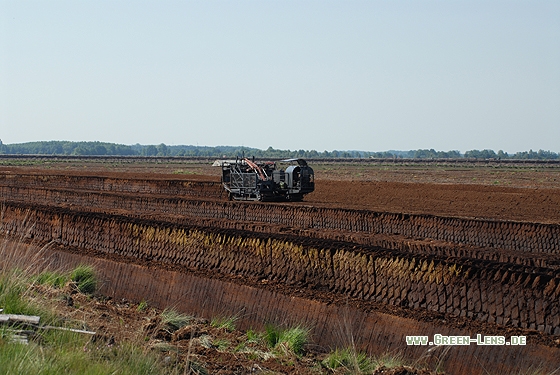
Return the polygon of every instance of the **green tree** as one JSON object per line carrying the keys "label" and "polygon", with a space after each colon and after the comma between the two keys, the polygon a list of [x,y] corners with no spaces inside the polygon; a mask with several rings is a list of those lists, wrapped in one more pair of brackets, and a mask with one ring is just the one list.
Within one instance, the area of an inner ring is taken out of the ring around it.
{"label": "green tree", "polygon": [[143,150],[143,154],[146,156],[156,156],[158,152],[158,149],[153,145],[148,145],[150,146],[146,146]]}
{"label": "green tree", "polygon": [[162,143],[157,146],[157,155],[160,156],[167,156],[168,154],[168,150],[167,146],[163,143]]}
{"label": "green tree", "polygon": [[506,151],[505,153],[503,150],[499,150],[497,154],[497,157],[500,159],[508,159],[509,157],[509,156]]}

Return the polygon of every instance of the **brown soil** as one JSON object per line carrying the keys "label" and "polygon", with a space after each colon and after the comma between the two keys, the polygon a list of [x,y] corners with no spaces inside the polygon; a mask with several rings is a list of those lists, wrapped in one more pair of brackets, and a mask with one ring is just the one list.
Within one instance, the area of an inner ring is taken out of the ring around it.
{"label": "brown soil", "polygon": [[[548,223],[560,223],[560,166],[530,166],[514,167],[507,165],[500,166],[442,167],[437,165],[389,166],[335,163],[331,164],[312,165],[316,172],[316,191],[306,196],[304,204],[318,206],[363,209],[385,212],[420,213],[444,216],[480,218]],[[0,173],[16,174],[20,173],[45,175],[56,174],[99,176],[118,178],[139,179],[205,181],[219,182],[220,169],[201,163],[173,164],[149,164],[141,165],[131,164],[111,165],[81,162],[67,165],[62,169],[60,163],[41,168],[36,166],[24,167],[10,167],[0,166]]]}
{"label": "brown soil", "polygon": [[463,217],[550,223],[560,223],[560,189],[540,188],[536,186],[532,188],[516,188],[481,185],[466,185],[430,183],[409,183],[386,181],[375,182],[357,181],[342,181],[318,180],[315,192],[305,198],[306,203],[318,206],[332,206],[388,212],[417,213],[431,214],[440,216]]}

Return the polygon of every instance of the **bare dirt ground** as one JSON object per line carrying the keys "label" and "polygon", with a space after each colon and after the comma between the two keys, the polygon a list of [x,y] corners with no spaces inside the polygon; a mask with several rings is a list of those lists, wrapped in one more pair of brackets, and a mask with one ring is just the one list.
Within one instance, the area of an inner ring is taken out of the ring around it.
{"label": "bare dirt ground", "polygon": [[[373,163],[334,163],[314,164],[310,162],[315,171],[316,191],[305,197],[304,204],[318,206],[373,210],[383,212],[418,213],[446,216],[552,223],[560,223],[560,165],[482,165],[460,166],[432,164],[418,165],[381,165]],[[115,177],[176,179],[206,181],[220,181],[220,168],[212,167],[209,159],[208,163],[197,162],[166,164],[142,163],[59,162],[37,163],[25,166],[0,164],[0,170],[15,173],[57,174],[62,173],[81,175],[94,175]]]}

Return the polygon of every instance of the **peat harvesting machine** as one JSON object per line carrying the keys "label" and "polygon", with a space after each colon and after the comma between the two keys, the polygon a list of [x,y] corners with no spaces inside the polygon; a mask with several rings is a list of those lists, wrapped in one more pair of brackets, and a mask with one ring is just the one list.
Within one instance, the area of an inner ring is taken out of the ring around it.
{"label": "peat harvesting machine", "polygon": [[237,158],[233,160],[218,160],[212,165],[222,167],[222,175],[221,180],[230,200],[282,201],[301,201],[305,195],[314,191],[314,173],[312,168],[308,166],[304,159],[293,159],[281,160],[293,164],[284,169],[277,169],[276,162],[255,162],[253,156],[252,160],[245,158]]}

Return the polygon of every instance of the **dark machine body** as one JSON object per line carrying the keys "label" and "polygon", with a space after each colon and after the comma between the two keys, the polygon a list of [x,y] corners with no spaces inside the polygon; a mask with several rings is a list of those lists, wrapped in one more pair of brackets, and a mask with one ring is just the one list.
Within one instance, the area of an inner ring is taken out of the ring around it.
{"label": "dark machine body", "polygon": [[295,159],[283,160],[283,162],[297,162],[284,169],[278,169],[275,162],[256,162],[247,158],[233,160],[218,160],[213,165],[222,167],[222,183],[230,199],[239,200],[280,201],[301,201],[305,195],[314,191],[314,173],[312,168],[308,166],[304,159]]}

